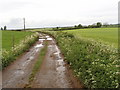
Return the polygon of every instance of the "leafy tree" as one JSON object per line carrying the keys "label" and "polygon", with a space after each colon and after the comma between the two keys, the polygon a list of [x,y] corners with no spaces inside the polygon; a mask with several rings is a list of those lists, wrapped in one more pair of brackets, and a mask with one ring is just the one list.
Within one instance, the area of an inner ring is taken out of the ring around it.
{"label": "leafy tree", "polygon": [[59,28],[60,27],[56,27],[57,31]]}
{"label": "leafy tree", "polygon": [[78,28],[82,28],[83,27],[80,23],[78,26]]}
{"label": "leafy tree", "polygon": [[7,30],[7,28],[8,27],[4,26],[4,30]]}
{"label": "leafy tree", "polygon": [[77,28],[76,24],[74,27]]}
{"label": "leafy tree", "polygon": [[2,30],[3,30],[2,26],[1,29]]}
{"label": "leafy tree", "polygon": [[97,22],[97,26],[99,29],[102,25],[102,23],[101,22]]}

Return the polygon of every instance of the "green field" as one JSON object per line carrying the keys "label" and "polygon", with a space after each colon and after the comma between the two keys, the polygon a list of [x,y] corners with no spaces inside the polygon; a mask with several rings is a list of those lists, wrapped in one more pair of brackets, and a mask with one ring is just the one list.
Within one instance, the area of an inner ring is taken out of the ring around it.
{"label": "green field", "polygon": [[13,35],[14,37],[14,43],[17,44],[27,36],[32,34],[32,32],[28,32],[18,31],[2,31],[2,49],[10,50],[13,44]]}
{"label": "green field", "polygon": [[118,45],[118,28],[92,28],[88,29],[79,29],[66,31],[73,34],[78,37],[83,37],[87,38],[92,39],[103,42],[104,43],[106,43],[114,46],[115,47],[119,46]]}

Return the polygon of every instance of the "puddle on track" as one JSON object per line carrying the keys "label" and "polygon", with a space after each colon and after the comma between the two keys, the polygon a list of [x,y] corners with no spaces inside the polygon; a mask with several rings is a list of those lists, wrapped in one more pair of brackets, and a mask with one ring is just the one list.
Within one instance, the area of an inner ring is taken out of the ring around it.
{"label": "puddle on track", "polygon": [[52,38],[47,38],[47,40],[52,40]]}
{"label": "puddle on track", "polygon": [[37,48],[43,47],[43,44],[38,44],[34,47]]}
{"label": "puddle on track", "polygon": [[46,38],[49,38],[51,36],[46,36]]}
{"label": "puddle on track", "polygon": [[15,75],[18,75],[19,76],[24,74],[25,72],[21,70],[17,70],[15,73]]}
{"label": "puddle on track", "polygon": [[47,39],[41,38],[39,38],[39,41],[43,41]]}

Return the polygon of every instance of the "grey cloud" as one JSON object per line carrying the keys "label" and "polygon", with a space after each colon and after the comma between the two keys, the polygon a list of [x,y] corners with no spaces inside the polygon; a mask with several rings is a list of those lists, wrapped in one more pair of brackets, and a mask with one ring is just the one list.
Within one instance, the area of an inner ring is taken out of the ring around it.
{"label": "grey cloud", "polygon": [[28,2],[22,1],[17,1],[17,0],[13,2],[4,2],[0,3],[0,11],[3,12],[11,12],[13,10],[17,10],[15,9],[21,8],[32,3]]}
{"label": "grey cloud", "polygon": [[8,29],[9,27],[9,29],[12,28],[23,28],[23,19],[21,18],[13,18],[15,19],[11,19],[9,22],[5,22],[0,24],[2,27],[6,25]]}
{"label": "grey cloud", "polygon": [[118,22],[120,25],[120,2],[119,0],[118,7]]}
{"label": "grey cloud", "polygon": [[[86,25],[94,23],[100,21],[104,23],[105,22],[112,23],[116,23],[118,22],[117,5],[117,0],[97,0],[99,1],[93,0],[76,0],[78,2],[74,2],[76,1],[74,0],[59,0],[59,2],[55,0],[33,0],[3,0],[0,4],[0,11],[1,11],[0,15],[1,21],[0,26],[6,25],[10,28],[23,28],[23,22],[22,18],[16,18],[14,17],[26,17],[26,27],[34,27],[59,26],[66,26],[73,25],[81,23],[81,24]],[[120,10],[119,12],[119,20],[120,18]],[[6,20],[9,21],[9,22],[4,21]],[[69,1],[69,5],[68,3],[67,1]],[[15,19],[11,19],[13,18],[15,18]],[[7,1],[9,2],[6,2]],[[119,21],[120,23],[120,20]]]}

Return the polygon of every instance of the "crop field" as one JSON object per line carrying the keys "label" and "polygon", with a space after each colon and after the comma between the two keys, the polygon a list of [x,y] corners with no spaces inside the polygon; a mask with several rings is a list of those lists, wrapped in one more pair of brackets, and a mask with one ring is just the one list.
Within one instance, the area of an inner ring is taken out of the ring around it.
{"label": "crop field", "polygon": [[82,37],[97,40],[95,41],[99,41],[105,43],[106,43],[113,46],[114,47],[118,47],[118,28],[92,28],[88,29],[84,29],[70,30],[64,32],[68,32],[71,33],[78,37]]}
{"label": "crop field", "polygon": [[[2,49],[10,50],[13,45],[13,40],[14,40],[14,44],[18,44],[21,40],[25,39],[25,37],[32,34],[32,32],[28,32],[14,31],[2,31]],[[13,38],[14,38],[15,39],[13,39]]]}

